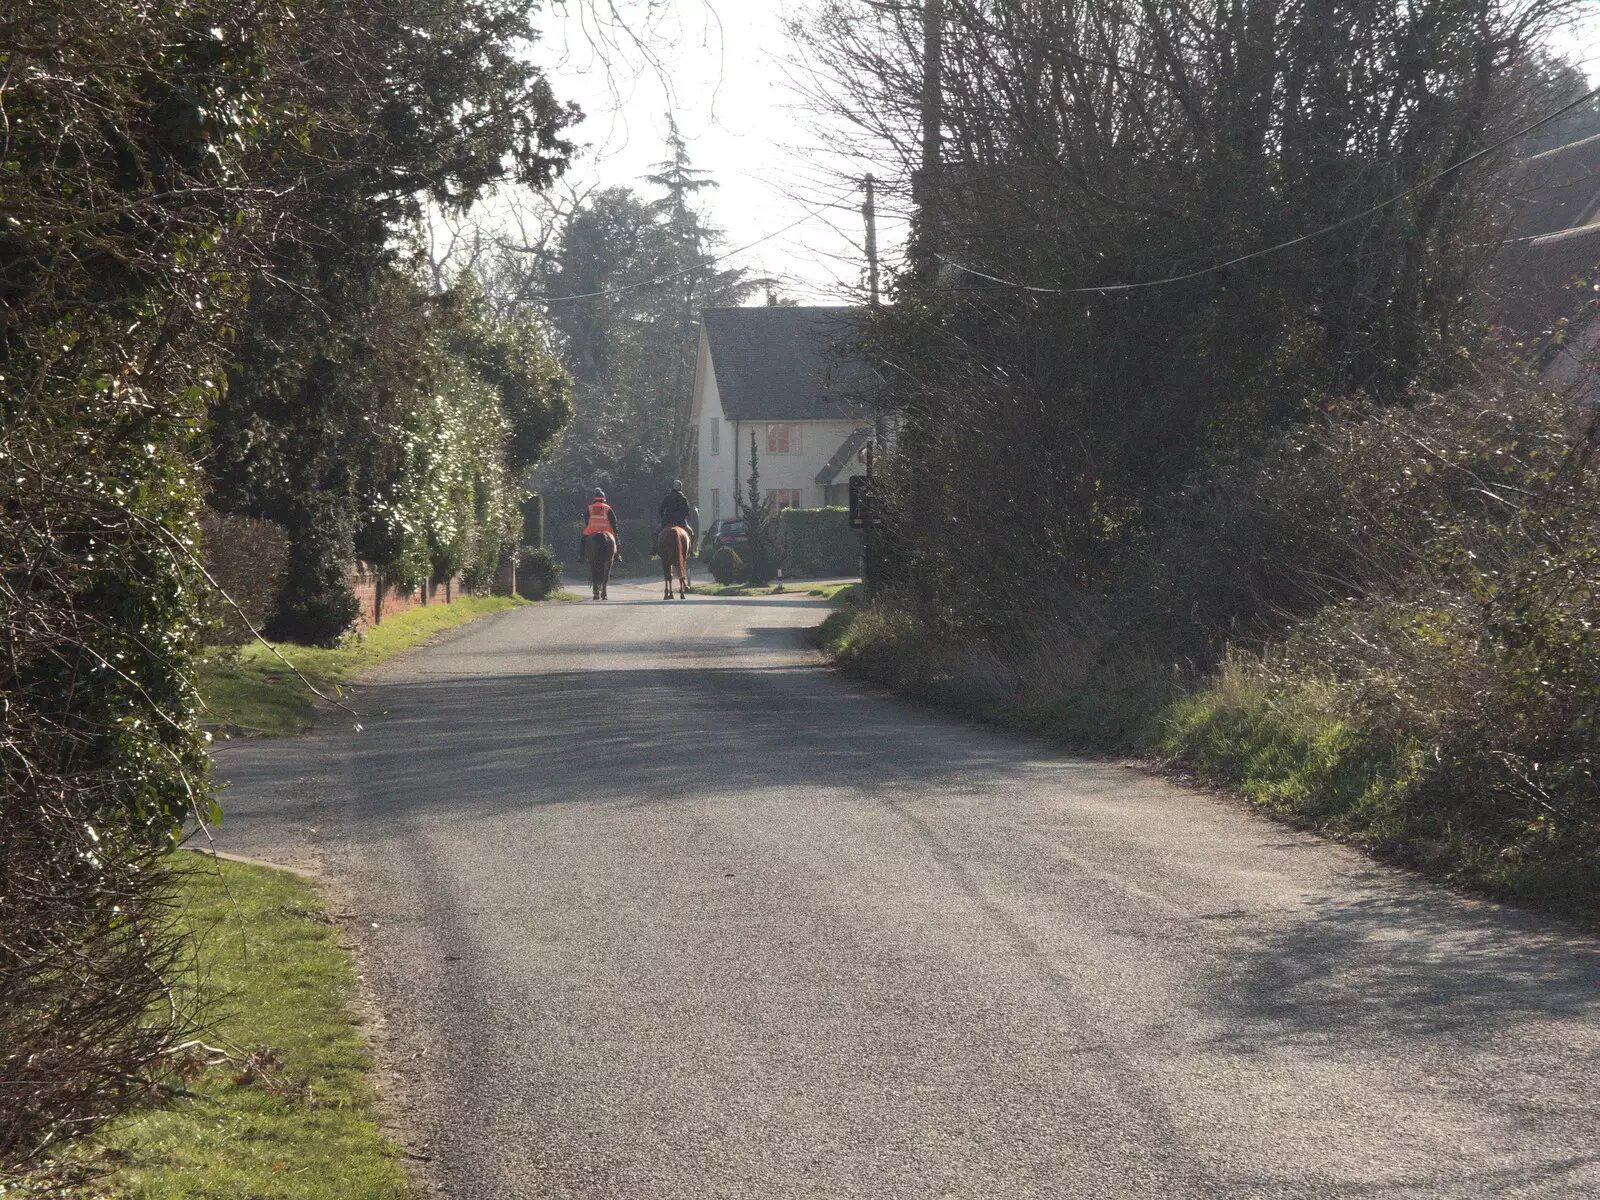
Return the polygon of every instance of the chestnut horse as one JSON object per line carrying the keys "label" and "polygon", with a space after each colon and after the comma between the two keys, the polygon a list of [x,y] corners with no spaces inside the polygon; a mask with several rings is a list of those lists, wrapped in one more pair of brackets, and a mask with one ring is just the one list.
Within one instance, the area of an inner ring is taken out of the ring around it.
{"label": "chestnut horse", "polygon": [[662,528],[658,535],[657,552],[663,565],[665,593],[664,599],[673,600],[672,582],[675,571],[678,581],[678,598],[685,598],[688,587],[688,560],[690,536],[685,528],[670,525]]}
{"label": "chestnut horse", "polygon": [[607,600],[608,584],[614,562],[620,557],[616,538],[609,531],[589,535],[585,552],[590,571],[594,600]]}

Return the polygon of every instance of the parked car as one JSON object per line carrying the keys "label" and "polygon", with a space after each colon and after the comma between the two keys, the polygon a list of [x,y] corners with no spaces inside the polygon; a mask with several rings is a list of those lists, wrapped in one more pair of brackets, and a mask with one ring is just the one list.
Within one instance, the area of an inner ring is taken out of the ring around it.
{"label": "parked car", "polygon": [[702,541],[701,557],[708,560],[717,549],[723,546],[728,546],[740,553],[748,543],[746,521],[735,519],[715,521],[707,531]]}

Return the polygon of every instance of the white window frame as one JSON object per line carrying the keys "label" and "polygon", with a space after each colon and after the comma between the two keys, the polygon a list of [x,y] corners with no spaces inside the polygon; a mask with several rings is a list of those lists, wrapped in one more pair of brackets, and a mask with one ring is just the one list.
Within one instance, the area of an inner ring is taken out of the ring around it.
{"label": "white window frame", "polygon": [[[803,442],[802,425],[794,422],[768,422],[766,426],[766,454],[773,456],[797,456],[803,452]],[[780,439],[787,445],[786,449],[775,449]]]}
{"label": "white window frame", "polygon": [[720,452],[720,419],[712,416],[709,429],[710,454],[717,456]]}

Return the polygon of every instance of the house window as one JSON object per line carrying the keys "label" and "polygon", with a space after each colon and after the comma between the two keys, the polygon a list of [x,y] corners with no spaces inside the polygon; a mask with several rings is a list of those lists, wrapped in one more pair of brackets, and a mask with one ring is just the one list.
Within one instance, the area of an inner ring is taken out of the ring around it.
{"label": "house window", "polygon": [[768,424],[766,428],[766,452],[770,455],[780,455],[801,454],[801,425],[794,423]]}
{"label": "house window", "polygon": [[710,421],[709,435],[710,453],[715,455],[720,453],[720,419],[713,417]]}
{"label": "house window", "polygon": [[770,505],[775,510],[792,507],[796,508],[800,507],[800,489],[770,489],[767,494]]}
{"label": "house window", "polygon": [[[713,487],[710,491],[710,519],[714,523],[720,520],[720,489]],[[715,430],[715,422],[713,422],[713,430]]]}

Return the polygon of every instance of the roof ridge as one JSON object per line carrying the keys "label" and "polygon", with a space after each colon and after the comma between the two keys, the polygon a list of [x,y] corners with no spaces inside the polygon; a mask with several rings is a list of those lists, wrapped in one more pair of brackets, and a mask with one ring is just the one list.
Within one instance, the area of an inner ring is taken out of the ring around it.
{"label": "roof ridge", "polygon": [[1593,144],[1600,146],[1600,132],[1552,148],[1537,154],[1518,159],[1517,161],[1524,169],[1554,158],[1569,155],[1579,148],[1587,147]]}
{"label": "roof ridge", "polygon": [[848,421],[858,417],[877,381],[875,373],[862,361],[848,352],[867,310],[858,306],[755,306],[709,308],[702,310],[702,325],[710,351],[711,365],[724,415],[733,420],[813,421],[822,420]]}

